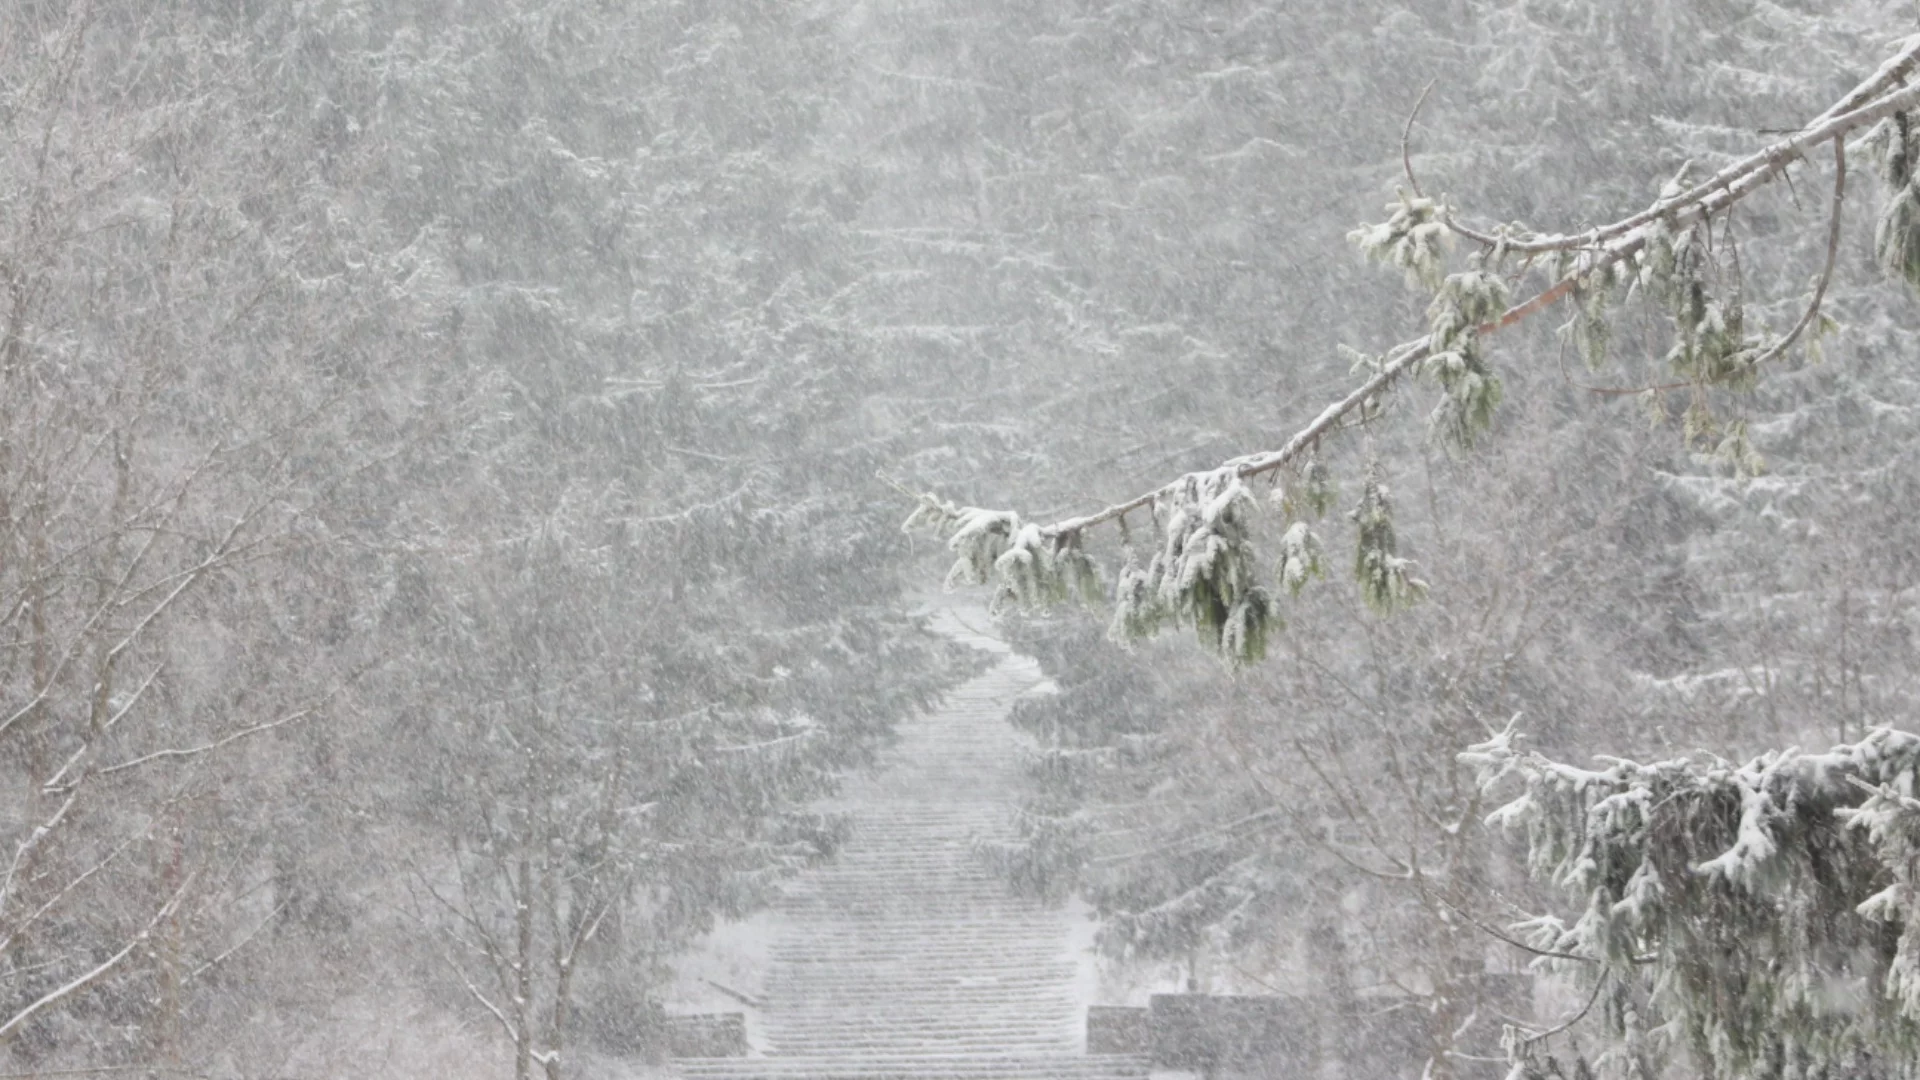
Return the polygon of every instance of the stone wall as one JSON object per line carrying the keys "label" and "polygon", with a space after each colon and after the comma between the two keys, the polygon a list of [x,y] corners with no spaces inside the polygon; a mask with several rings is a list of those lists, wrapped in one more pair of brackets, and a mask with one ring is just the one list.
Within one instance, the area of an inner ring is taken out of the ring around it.
{"label": "stone wall", "polygon": [[1153,1033],[1150,1009],[1141,1007],[1088,1006],[1086,1021],[1086,1051],[1090,1054],[1150,1054],[1153,1046]]}
{"label": "stone wall", "polygon": [[[1089,1054],[1146,1054],[1155,1068],[1197,1073],[1212,1080],[1315,1077],[1327,1061],[1339,1062],[1347,1075],[1384,1079],[1419,1076],[1426,1057],[1424,1004],[1415,998],[1368,998],[1337,1005],[1331,1001],[1287,996],[1169,994],[1152,996],[1148,1007],[1089,1006],[1085,1037]],[[1526,986],[1516,977],[1506,989],[1517,1006]]]}
{"label": "stone wall", "polygon": [[746,1055],[748,1051],[744,1013],[718,1013],[669,1015],[664,1018],[666,1041],[669,1057],[737,1057]]}

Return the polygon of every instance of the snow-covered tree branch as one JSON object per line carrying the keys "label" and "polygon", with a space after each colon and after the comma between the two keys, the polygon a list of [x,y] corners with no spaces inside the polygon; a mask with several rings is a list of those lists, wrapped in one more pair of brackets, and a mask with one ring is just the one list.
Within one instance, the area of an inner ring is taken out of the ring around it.
{"label": "snow-covered tree branch", "polygon": [[[1884,728],[1819,754],[1783,749],[1740,763],[1699,756],[1649,763],[1612,759],[1584,769],[1520,748],[1516,728],[1508,729],[1461,754],[1489,791],[1513,795],[1487,822],[1525,835],[1531,870],[1567,894],[1574,909],[1569,921],[1544,912],[1520,927],[1534,947],[1593,960],[1592,966],[1548,958],[1535,963],[1593,983],[1614,982],[1603,1015],[1630,1055],[1684,1049],[1703,1072],[1715,1077],[1796,1076],[1820,1067],[1866,1067],[1883,1076],[1910,1076],[1920,1043],[1920,898],[1914,889],[1920,806],[1912,795],[1920,772],[1920,736]],[[1516,1043],[1522,1075],[1539,1075],[1548,1055],[1537,1036]]]}
{"label": "snow-covered tree branch", "polygon": [[[1669,394],[1685,395],[1686,440],[1744,469],[1758,462],[1741,421],[1724,422],[1713,412],[1712,391],[1751,387],[1765,365],[1819,321],[1825,274],[1803,314],[1788,330],[1770,334],[1749,324],[1746,299],[1720,269],[1714,229],[1732,210],[1823,146],[1832,146],[1836,166],[1828,249],[1838,243],[1847,142],[1853,140],[1878,152],[1887,189],[1876,235],[1876,255],[1883,266],[1919,288],[1920,214],[1913,160],[1920,159],[1913,115],[1920,106],[1920,86],[1905,82],[1920,65],[1920,37],[1914,37],[1850,92],[1793,133],[1695,182],[1684,169],[1651,205],[1610,224],[1572,234],[1540,235],[1517,225],[1479,231],[1457,223],[1455,211],[1438,199],[1403,191],[1388,220],[1349,234],[1367,256],[1403,271],[1411,285],[1432,293],[1428,331],[1375,355],[1352,352],[1361,381],[1273,450],[1244,455],[1099,510],[1047,523],[1026,522],[1016,511],[957,507],[929,493],[906,524],[945,532],[958,558],[949,581],[985,581],[990,566],[997,576],[996,597],[1032,606],[1080,591],[1087,576],[1084,536],[1097,526],[1148,517],[1165,548],[1143,572],[1120,571],[1116,591],[1118,637],[1147,632],[1161,623],[1141,606],[1151,596],[1167,606],[1166,622],[1193,625],[1204,643],[1240,664],[1264,654],[1265,626],[1279,615],[1250,574],[1226,598],[1210,574],[1179,572],[1189,520],[1209,514],[1217,494],[1266,477],[1292,529],[1323,513],[1332,499],[1325,450],[1336,434],[1375,419],[1407,375],[1429,375],[1441,390],[1431,426],[1443,442],[1466,448],[1490,425],[1503,390],[1484,353],[1485,339],[1567,300],[1578,309],[1563,331],[1596,362],[1604,353],[1606,307],[1616,299],[1636,297],[1669,317],[1671,381],[1634,390],[1660,410]],[[1352,511],[1358,550],[1354,574],[1370,604],[1388,610],[1419,596],[1422,588],[1392,547],[1390,515],[1377,461],[1369,461],[1360,504]],[[1477,245],[1464,270],[1449,271],[1445,249],[1456,235]],[[1512,301],[1510,289],[1544,271],[1546,281],[1524,300]],[[1279,576],[1296,581],[1298,570],[1283,557]],[[1239,632],[1220,633],[1231,609]]]}

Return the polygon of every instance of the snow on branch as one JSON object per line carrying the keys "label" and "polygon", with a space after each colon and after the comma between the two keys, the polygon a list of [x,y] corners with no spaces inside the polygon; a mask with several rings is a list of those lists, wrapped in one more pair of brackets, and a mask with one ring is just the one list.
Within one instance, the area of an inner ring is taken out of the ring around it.
{"label": "snow on branch", "polygon": [[1704,1074],[1716,1077],[1757,1075],[1783,1054],[1836,1062],[1875,1048],[1920,1052],[1920,912],[1915,887],[1920,865],[1920,801],[1912,794],[1920,764],[1920,736],[1885,728],[1820,754],[1780,749],[1739,765],[1705,756],[1650,763],[1605,758],[1595,770],[1571,766],[1521,748],[1511,727],[1461,754],[1488,791],[1519,789],[1487,822],[1526,834],[1531,872],[1565,890],[1580,913],[1570,925],[1547,914],[1524,927],[1542,948],[1605,961],[1596,979],[1634,973],[1653,1008],[1683,1036]]}
{"label": "snow on branch", "polygon": [[903,524],[903,532],[923,528],[948,534],[947,548],[957,557],[947,576],[946,586],[996,584],[991,609],[998,611],[1009,607],[1040,608],[1077,597],[1093,603],[1105,592],[1094,564],[1081,550],[1077,537],[1048,536],[1032,523],[1023,523],[1017,513],[959,506],[930,494],[919,495],[920,504]]}
{"label": "snow on branch", "polygon": [[[1117,524],[1125,536],[1129,515],[1150,514],[1161,535],[1158,553],[1144,569],[1130,558],[1116,581],[1114,637],[1131,640],[1174,624],[1193,625],[1201,639],[1237,665],[1263,655],[1268,631],[1280,624],[1276,604],[1255,576],[1247,529],[1252,497],[1213,504],[1263,475],[1288,489],[1279,493],[1288,531],[1276,576],[1293,591],[1319,566],[1305,535],[1290,531],[1325,512],[1333,488],[1319,451],[1330,435],[1378,415],[1388,394],[1409,374],[1426,376],[1442,391],[1429,423],[1436,438],[1466,449],[1490,426],[1504,390],[1486,355],[1484,339],[1570,298],[1579,310],[1563,330],[1592,361],[1603,355],[1609,336],[1604,312],[1614,296],[1637,295],[1667,314],[1674,343],[1665,360],[1679,382],[1621,393],[1691,392],[1684,427],[1687,443],[1749,473],[1761,468],[1743,423],[1715,418],[1706,391],[1752,387],[1761,367],[1825,323],[1820,311],[1840,233],[1847,138],[1872,130],[1864,142],[1879,150],[1890,198],[1877,230],[1876,253],[1884,266],[1920,288],[1920,137],[1912,114],[1920,107],[1920,84],[1906,81],[1920,66],[1920,36],[1914,36],[1867,80],[1796,132],[1696,182],[1683,169],[1644,210],[1576,235],[1536,235],[1514,226],[1487,233],[1461,224],[1443,200],[1404,192],[1382,224],[1360,226],[1349,235],[1365,254],[1402,272],[1412,285],[1433,292],[1426,331],[1373,357],[1350,350],[1360,381],[1275,449],[1238,457],[1095,511],[1044,524],[1025,521],[1014,511],[962,507],[927,494],[906,524],[945,533],[957,558],[947,584],[995,582],[995,607],[1039,607],[1098,588],[1099,575],[1082,551],[1081,537],[1100,525]],[[1828,261],[1804,313],[1785,335],[1755,331],[1738,289],[1721,296],[1710,231],[1716,218],[1825,144],[1834,144],[1836,178],[1828,223]],[[1421,588],[1399,556],[1368,541],[1385,500],[1377,462],[1369,464],[1362,502],[1352,513],[1360,548],[1355,574],[1370,604],[1383,611],[1417,599]],[[1500,266],[1515,255],[1527,259],[1511,276],[1546,269],[1547,283],[1526,299],[1515,302]],[[1480,246],[1462,272],[1446,272],[1446,246],[1454,235]]]}
{"label": "snow on branch", "polygon": [[[1478,336],[1506,329],[1567,297],[1585,280],[1639,256],[1664,233],[1677,233],[1722,211],[1775,179],[1810,149],[1920,106],[1920,83],[1838,113],[1830,111],[1803,131],[1735,163],[1706,181],[1661,198],[1646,209],[1616,223],[1541,250],[1574,252],[1568,267],[1548,288],[1479,322],[1473,331]],[[1328,407],[1278,449],[1237,458],[1223,466],[1243,480],[1280,469],[1307,454],[1346,417],[1354,413],[1435,351],[1432,333],[1406,341],[1389,350],[1373,375]],[[1162,493],[1185,481],[1184,477],[1158,489],[1087,514],[1041,526],[1043,534],[1051,536],[1081,532],[1151,505]],[[1916,37],[1863,88],[1894,84],[1920,65],[1920,37]],[[1393,262],[1410,270],[1426,265],[1427,245],[1413,245],[1402,261],[1398,245],[1359,229],[1364,248],[1391,251]],[[1517,241],[1487,236],[1486,243],[1510,255],[1529,250]],[[1852,102],[1861,95],[1858,90],[1842,101]]]}

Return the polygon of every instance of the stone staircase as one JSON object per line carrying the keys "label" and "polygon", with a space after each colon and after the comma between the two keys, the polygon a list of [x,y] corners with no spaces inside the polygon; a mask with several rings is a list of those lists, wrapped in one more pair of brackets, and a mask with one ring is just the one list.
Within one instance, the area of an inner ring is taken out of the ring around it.
{"label": "stone staircase", "polygon": [[680,1059],[673,1065],[688,1080],[1144,1080],[1149,1070],[1145,1056],[1084,1054],[1080,961],[1071,948],[1068,914],[1010,893],[971,851],[975,838],[1006,838],[1022,787],[1018,736],[1005,721],[1012,702],[1044,681],[1038,665],[990,635],[983,611],[948,608],[935,614],[935,629],[999,656],[995,666],[952,692],[941,707],[902,723],[899,741],[872,772],[850,778],[833,808],[852,812],[855,833],[838,859],[791,882],[780,905],[779,928],[763,993],[759,1056]]}

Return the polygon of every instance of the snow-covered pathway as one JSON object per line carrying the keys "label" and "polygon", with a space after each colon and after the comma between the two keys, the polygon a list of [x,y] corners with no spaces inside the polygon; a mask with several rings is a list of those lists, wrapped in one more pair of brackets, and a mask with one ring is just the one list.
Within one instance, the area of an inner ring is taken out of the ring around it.
{"label": "snow-covered pathway", "polygon": [[1073,920],[1066,911],[1012,895],[971,850],[975,838],[1006,837],[1021,794],[1020,738],[1005,720],[1013,702],[1045,681],[1037,663],[995,638],[983,611],[945,606],[933,616],[936,630],[998,656],[996,665],[953,691],[939,707],[901,723],[899,740],[874,770],[849,779],[835,807],[851,812],[856,830],[839,859],[792,882],[781,904],[759,1033],[764,1057],[679,1060],[682,1075],[708,1080],[940,1077],[973,1080],[1137,1080],[1148,1073],[1144,1058],[1083,1055],[1083,1014]]}

